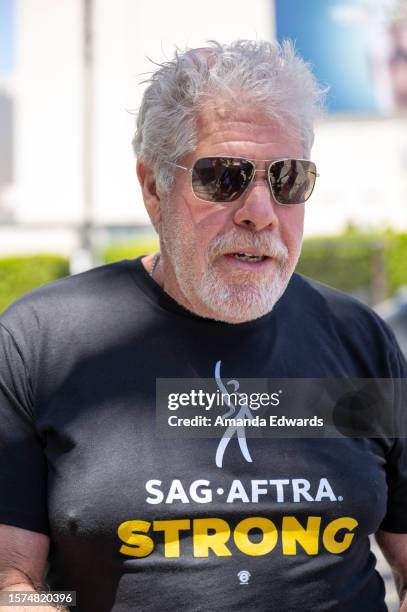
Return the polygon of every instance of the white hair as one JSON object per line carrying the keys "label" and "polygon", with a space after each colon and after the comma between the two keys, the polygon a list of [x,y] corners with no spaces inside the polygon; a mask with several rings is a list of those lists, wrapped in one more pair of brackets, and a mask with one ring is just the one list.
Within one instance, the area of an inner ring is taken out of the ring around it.
{"label": "white hair", "polygon": [[298,135],[303,145],[305,157],[309,155],[314,136],[313,127],[314,121],[321,108],[325,92],[318,83],[308,65],[296,53],[292,42],[284,41],[281,46],[277,42],[239,40],[229,44],[222,45],[215,41],[210,41],[211,47],[203,49],[192,49],[181,52],[177,50],[173,60],[162,63],[146,82],[150,83],[144,93],[137,121],[137,128],[133,143],[134,150],[137,156],[151,165],[155,174],[158,189],[165,193],[170,191],[175,175],[173,163],[197,148],[197,117],[211,99],[224,99],[233,102],[258,107],[273,120],[285,126],[290,120],[290,128],[297,126]]}

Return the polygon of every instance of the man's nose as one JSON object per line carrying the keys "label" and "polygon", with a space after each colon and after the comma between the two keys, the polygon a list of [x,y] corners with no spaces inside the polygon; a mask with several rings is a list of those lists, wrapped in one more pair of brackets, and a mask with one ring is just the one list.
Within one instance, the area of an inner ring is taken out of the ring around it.
{"label": "man's nose", "polygon": [[278,217],[276,213],[276,208],[278,205],[274,200],[265,174],[258,172],[252,182],[239,200],[240,205],[236,210],[234,214],[234,222],[238,225],[248,228],[254,231],[260,231],[267,228],[274,228],[278,227]]}

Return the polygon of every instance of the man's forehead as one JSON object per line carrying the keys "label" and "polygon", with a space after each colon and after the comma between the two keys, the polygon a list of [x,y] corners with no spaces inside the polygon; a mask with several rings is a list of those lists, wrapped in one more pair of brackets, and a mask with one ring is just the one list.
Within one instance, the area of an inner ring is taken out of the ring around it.
{"label": "man's forehead", "polygon": [[200,111],[197,117],[197,123],[198,131],[200,135],[216,130],[230,130],[237,131],[241,128],[247,131],[263,129],[269,134],[274,133],[278,135],[293,133],[293,129],[292,121],[282,119],[278,121],[267,113],[261,107],[248,103],[237,104],[225,99],[219,98],[210,100]]}
{"label": "man's forehead", "polygon": [[217,96],[215,97],[210,97],[200,110],[198,114],[198,124],[213,123],[236,122],[259,123],[267,127],[276,123],[272,119],[260,105],[256,105],[248,100],[245,102],[241,96],[238,103],[236,98],[233,99]]}
{"label": "man's forehead", "polygon": [[[248,138],[253,130],[254,140],[278,142],[295,139],[299,144],[302,140],[301,131],[291,118],[284,113],[284,109],[276,109],[279,115],[278,119],[264,108],[264,103],[255,102],[247,91],[242,90],[236,82],[234,86],[224,94],[214,91],[205,97],[205,101],[200,107],[195,118],[197,130],[198,142],[204,140],[214,132],[219,132],[218,136],[225,136],[226,141],[230,135],[231,140],[239,140],[239,131],[242,130],[242,139]],[[187,51],[182,58],[197,65],[204,61],[209,68],[216,62],[218,55],[218,49],[211,47],[199,47]],[[264,139],[258,132],[264,130]]]}
{"label": "man's forehead", "polygon": [[[229,151],[229,144],[235,143],[246,143],[249,147],[254,145],[266,147],[285,146],[295,147],[298,151],[294,154],[303,157],[303,145],[300,133],[292,121],[287,119],[278,121],[259,109],[244,105],[232,107],[228,101],[217,100],[216,104],[208,103],[197,116],[197,149],[216,146],[223,151]],[[266,150],[260,158],[268,159]]]}

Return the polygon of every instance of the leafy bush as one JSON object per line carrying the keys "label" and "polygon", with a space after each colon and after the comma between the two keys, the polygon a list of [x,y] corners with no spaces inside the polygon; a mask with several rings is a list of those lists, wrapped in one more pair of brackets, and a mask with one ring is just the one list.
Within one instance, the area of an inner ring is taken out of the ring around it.
{"label": "leafy bush", "polygon": [[9,304],[20,296],[28,291],[44,284],[65,276],[69,275],[69,263],[67,259],[61,256],[45,255],[37,255],[35,256],[15,256],[0,259],[0,312],[4,310]]}
{"label": "leafy bush", "polygon": [[340,236],[332,238],[304,240],[301,256],[296,270],[305,275],[346,292],[354,292],[370,286],[372,279],[372,240],[368,238]]}
{"label": "leafy bush", "polygon": [[356,293],[364,289],[373,304],[382,292],[381,299],[394,295],[401,286],[407,285],[407,234],[396,234],[392,232],[387,232],[380,235],[352,234],[326,239],[305,240],[297,271],[347,292]]}
{"label": "leafy bush", "polygon": [[[308,239],[304,241],[301,256],[297,268],[298,272],[343,291],[361,296],[373,303],[379,299],[393,295],[401,285],[407,284],[407,234],[396,234],[389,232],[381,234],[373,234],[363,233],[354,228],[351,228],[341,236],[322,238]],[[158,237],[145,235],[130,242],[110,245],[101,257],[106,262],[149,254],[159,250]]]}
{"label": "leafy bush", "polygon": [[402,234],[389,234],[387,237],[387,246],[385,250],[385,268],[389,295],[393,295],[400,286],[407,285],[407,233]]}
{"label": "leafy bush", "polygon": [[113,243],[107,247],[101,255],[101,259],[106,263],[117,261],[124,259],[133,259],[140,256],[151,254],[159,250],[159,245],[158,236],[150,235],[141,235],[141,236],[131,241],[118,243]]}
{"label": "leafy bush", "polygon": [[[383,290],[387,296],[393,295],[401,285],[407,285],[407,234],[396,234],[389,232],[379,235],[363,234],[353,231],[337,237],[312,239],[305,240],[297,270],[310,277],[347,292],[362,295],[374,302],[373,297],[377,297],[378,280],[383,280]],[[25,292],[69,274],[69,263],[65,257],[46,255],[11,257],[0,259],[0,312],[9,304]],[[143,234],[129,242],[113,243],[107,247],[101,255],[101,260],[106,263],[128,258],[129,259],[155,252],[159,249],[158,236]]]}

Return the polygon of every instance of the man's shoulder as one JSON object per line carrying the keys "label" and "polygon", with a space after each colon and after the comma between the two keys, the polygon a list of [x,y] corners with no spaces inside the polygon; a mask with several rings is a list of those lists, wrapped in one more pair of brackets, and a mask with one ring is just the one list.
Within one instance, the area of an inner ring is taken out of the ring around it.
{"label": "man's shoulder", "polygon": [[47,319],[60,318],[60,320],[67,320],[73,315],[80,317],[85,311],[89,313],[96,304],[102,304],[111,299],[114,294],[128,279],[128,271],[130,263],[127,259],[120,261],[99,266],[83,272],[59,279],[27,292],[12,303],[0,316],[0,322],[3,326],[13,328],[29,321],[38,323]]}
{"label": "man's shoulder", "polygon": [[372,308],[357,298],[343,291],[321,282],[299,273],[293,274],[293,282],[295,290],[301,292],[311,300],[323,301],[326,306],[334,311],[342,309],[346,312],[353,312],[357,311],[368,315],[372,314],[376,316]]}
{"label": "man's shoulder", "polygon": [[301,295],[303,305],[305,310],[317,316],[323,321],[334,326],[344,335],[349,336],[354,335],[356,339],[361,337],[366,340],[376,339],[380,338],[386,342],[395,343],[394,334],[380,316],[368,305],[356,298],[342,291],[300,274],[296,273],[293,279],[293,289]]}

